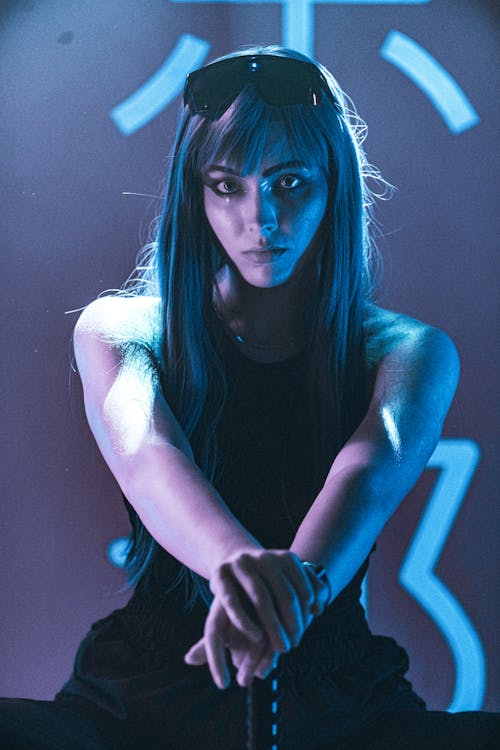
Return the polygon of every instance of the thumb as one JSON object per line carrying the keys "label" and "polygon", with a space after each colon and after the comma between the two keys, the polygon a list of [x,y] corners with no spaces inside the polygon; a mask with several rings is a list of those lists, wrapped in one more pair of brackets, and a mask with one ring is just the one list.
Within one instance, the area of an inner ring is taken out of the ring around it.
{"label": "thumb", "polygon": [[201,638],[197,643],[193,645],[185,655],[184,660],[187,664],[194,665],[202,665],[207,663],[207,658],[205,649],[204,638]]}

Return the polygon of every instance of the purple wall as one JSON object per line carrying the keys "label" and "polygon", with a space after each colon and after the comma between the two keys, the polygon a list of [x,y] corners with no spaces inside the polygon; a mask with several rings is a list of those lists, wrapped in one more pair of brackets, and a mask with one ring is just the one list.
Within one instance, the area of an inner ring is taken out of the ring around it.
{"label": "purple wall", "polygon": [[[3,405],[3,502],[0,564],[2,583],[0,694],[50,698],[69,674],[76,646],[91,622],[127,601],[119,590],[125,578],[106,560],[106,544],[129,529],[118,491],[98,452],[84,419],[78,376],[70,377],[69,342],[76,315],[64,313],[82,306],[104,290],[119,286],[128,274],[156,207],[151,199],[121,195],[125,191],[159,194],[174,130],[177,101],[137,132],[125,137],[109,117],[110,110],[135,91],[158,69],[183,34],[189,33],[211,43],[210,58],[246,43],[282,41],[280,5],[174,4],[164,0],[42,1],[4,2],[0,11],[1,190]],[[494,242],[499,234],[496,216],[497,171],[491,146],[498,139],[498,97],[493,95],[499,14],[497,2],[435,0],[418,5],[322,4],[315,7],[315,56],[336,74],[369,125],[368,156],[399,189],[392,201],[381,206],[378,214],[388,234],[381,244],[385,265],[381,303],[444,328],[458,344],[463,366],[460,388],[445,427],[445,437],[476,440],[482,459],[435,569],[469,617],[486,653],[488,672],[484,708],[500,710],[499,620],[498,474],[494,326],[497,321]],[[406,646],[413,660],[411,678],[433,708],[447,707],[455,685],[455,664],[450,650],[435,623],[398,583],[398,572],[428,499],[437,472],[427,471],[382,537],[370,577],[370,620],[375,631],[392,634]],[[416,40],[445,66],[468,96],[481,122],[455,136],[425,95],[402,72],[381,57],[380,48],[392,28]]]}

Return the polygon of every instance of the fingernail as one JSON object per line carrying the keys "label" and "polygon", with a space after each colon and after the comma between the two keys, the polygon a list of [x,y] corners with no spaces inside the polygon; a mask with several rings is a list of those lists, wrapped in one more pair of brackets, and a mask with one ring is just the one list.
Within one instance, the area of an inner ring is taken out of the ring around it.
{"label": "fingernail", "polygon": [[247,687],[251,682],[250,676],[246,673],[242,673],[244,674],[238,674],[237,678],[238,684],[242,687]]}

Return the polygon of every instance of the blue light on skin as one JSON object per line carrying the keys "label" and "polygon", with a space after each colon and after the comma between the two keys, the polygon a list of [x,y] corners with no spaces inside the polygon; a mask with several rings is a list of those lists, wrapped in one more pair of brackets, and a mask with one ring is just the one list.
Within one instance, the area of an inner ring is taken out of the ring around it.
{"label": "blue light on skin", "polygon": [[[402,449],[400,433],[397,427],[395,416],[392,408],[385,406],[381,409],[380,415],[387,435],[397,461],[399,463],[401,459],[401,453]],[[368,617],[368,599],[369,595],[368,578],[368,572],[364,577],[361,586],[361,594],[360,601],[364,609]]]}
{"label": "blue light on skin", "polygon": [[[262,296],[254,290],[281,286],[293,279],[297,285],[316,254],[320,242],[321,224],[328,200],[328,185],[326,176],[320,168],[296,161],[288,146],[284,126],[273,122],[264,152],[266,155],[256,175],[241,175],[228,164],[208,165],[203,170],[203,189],[205,213],[213,231],[231,262],[231,270],[225,273],[224,297],[237,302],[244,294],[247,304],[255,305],[256,311],[262,304]],[[266,248],[276,248],[275,252],[261,253]],[[284,290],[283,300],[293,290]],[[292,305],[291,296],[286,304]]]}
{"label": "blue light on skin", "polygon": [[381,415],[388,439],[394,452],[397,461],[399,462],[401,458],[401,439],[394,415],[392,409],[387,406],[384,406],[381,411]]}
{"label": "blue light on skin", "polygon": [[365,611],[366,617],[368,618],[369,593],[368,580],[368,572],[364,577],[361,584],[361,592],[360,601]]}
{"label": "blue light on skin", "polygon": [[450,74],[429,52],[407,36],[398,31],[393,30],[388,34],[380,51],[381,56],[387,61],[394,65],[419,87],[440,114],[450,130],[454,134],[459,134],[479,123],[480,119],[467,97],[458,84]]}
{"label": "blue light on skin", "polygon": [[182,92],[187,74],[203,64],[208,54],[210,47],[209,43],[190,34],[182,34],[174,50],[155,73],[139,88],[129,97],[111,110],[110,117],[123,135],[129,135],[135,132],[150,122],[162,111]]}

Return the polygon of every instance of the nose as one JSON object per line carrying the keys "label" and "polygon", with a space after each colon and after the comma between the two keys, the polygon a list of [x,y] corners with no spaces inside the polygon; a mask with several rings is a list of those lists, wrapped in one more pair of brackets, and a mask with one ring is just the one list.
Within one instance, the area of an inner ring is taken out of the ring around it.
{"label": "nose", "polygon": [[276,204],[272,194],[269,190],[264,187],[258,187],[255,192],[249,217],[249,229],[251,232],[258,231],[263,239],[268,237],[278,228],[278,212]]}

